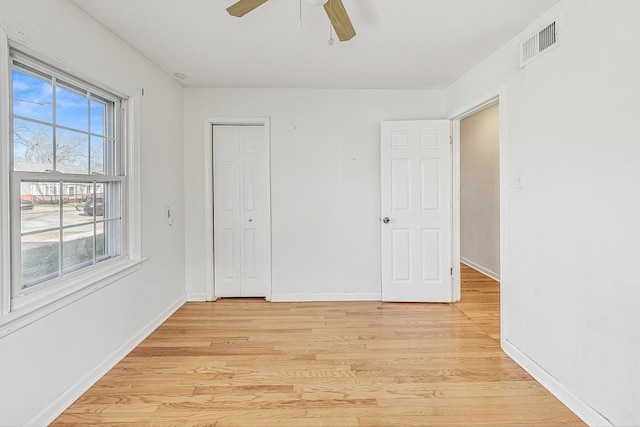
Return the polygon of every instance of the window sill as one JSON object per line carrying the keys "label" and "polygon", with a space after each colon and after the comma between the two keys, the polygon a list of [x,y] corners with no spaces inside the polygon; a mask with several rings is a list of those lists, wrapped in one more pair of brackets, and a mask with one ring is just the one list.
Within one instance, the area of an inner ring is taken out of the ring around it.
{"label": "window sill", "polygon": [[8,335],[108,285],[141,269],[141,264],[149,258],[140,258],[133,261],[125,257],[111,261],[105,262],[90,271],[85,271],[58,283],[54,286],[40,290],[31,294],[23,295],[12,299],[10,312],[0,318],[0,338]]}

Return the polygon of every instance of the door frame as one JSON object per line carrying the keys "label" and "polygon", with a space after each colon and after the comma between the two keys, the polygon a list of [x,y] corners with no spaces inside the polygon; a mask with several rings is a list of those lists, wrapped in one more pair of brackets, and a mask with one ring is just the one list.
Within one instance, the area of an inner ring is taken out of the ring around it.
{"label": "door frame", "polygon": [[213,204],[214,196],[213,191],[214,187],[213,160],[213,125],[241,126],[263,126],[265,130],[265,142],[267,146],[267,200],[268,206],[266,213],[267,234],[269,241],[267,248],[267,255],[268,259],[265,265],[267,270],[266,275],[267,279],[265,300],[270,301],[272,292],[271,215],[271,139],[270,117],[222,117],[215,116],[204,118],[204,166],[206,178],[204,184],[204,197],[205,221],[204,228],[205,242],[204,248],[206,301],[213,301],[217,299],[215,292],[215,273],[214,232],[214,215]]}
{"label": "door frame", "polygon": [[506,306],[508,299],[508,284],[507,217],[508,176],[507,165],[507,130],[506,126],[507,120],[506,88],[503,86],[485,94],[461,108],[452,112],[449,117],[452,122],[453,150],[453,251],[454,275],[454,300],[460,301],[460,174],[461,170],[460,159],[460,124],[461,120],[495,104],[499,104],[499,156],[500,232],[499,240],[500,244],[500,332],[501,348],[505,347],[508,328],[506,312]]}

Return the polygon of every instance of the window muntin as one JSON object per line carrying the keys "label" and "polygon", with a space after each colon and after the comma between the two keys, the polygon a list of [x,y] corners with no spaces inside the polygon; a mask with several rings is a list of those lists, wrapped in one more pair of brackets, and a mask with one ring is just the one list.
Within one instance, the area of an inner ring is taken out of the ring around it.
{"label": "window muntin", "polygon": [[14,207],[20,205],[20,218],[12,217],[12,257],[17,257],[12,264],[12,296],[15,297],[48,284],[54,284],[66,275],[95,265],[103,261],[123,255],[123,190],[125,178],[121,171],[124,162],[118,157],[123,151],[117,136],[121,134],[116,118],[120,100],[41,64],[17,55],[12,58],[12,134],[11,201]]}

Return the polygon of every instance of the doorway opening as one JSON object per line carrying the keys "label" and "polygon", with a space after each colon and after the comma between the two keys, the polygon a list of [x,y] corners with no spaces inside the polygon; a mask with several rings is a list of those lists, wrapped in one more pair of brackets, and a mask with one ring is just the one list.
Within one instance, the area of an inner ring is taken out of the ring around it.
{"label": "doorway opening", "polygon": [[457,249],[460,262],[460,293],[457,306],[492,338],[500,342],[502,326],[501,317],[502,301],[501,272],[504,266],[502,257],[504,237],[501,232],[503,200],[501,196],[502,186],[501,150],[502,144],[501,140],[502,128],[500,113],[499,95],[495,96],[468,109],[453,119],[455,146],[454,175],[456,179],[457,231]]}

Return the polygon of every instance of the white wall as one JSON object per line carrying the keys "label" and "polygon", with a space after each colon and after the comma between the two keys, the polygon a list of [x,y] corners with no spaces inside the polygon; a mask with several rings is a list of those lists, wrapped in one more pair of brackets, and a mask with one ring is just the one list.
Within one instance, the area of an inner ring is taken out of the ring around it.
{"label": "white wall", "polygon": [[[0,425],[45,424],[97,378],[151,326],[175,309],[184,299],[184,224],[182,122],[182,88],[116,37],[97,24],[74,6],[63,0],[36,1],[28,0],[0,1],[0,22],[10,39],[19,42],[49,58],[67,65],[70,71],[95,79],[118,89],[136,92],[144,87],[146,95],[142,98],[140,155],[141,161],[142,255],[150,258],[139,271],[63,308],[44,318],[0,339]],[[165,223],[163,205],[172,205],[175,220],[172,228]]]}
{"label": "white wall", "polygon": [[499,165],[499,105],[493,105],[460,121],[460,255],[463,262],[498,280],[500,272],[500,200]]}
{"label": "white wall", "polygon": [[[506,96],[500,103],[506,110],[505,173],[506,241],[503,272],[505,348],[539,374],[582,416],[595,424],[640,425],[640,371],[635,366],[640,358],[640,341],[637,306],[640,294],[637,266],[640,249],[640,167],[640,128],[636,125],[640,112],[640,57],[636,54],[640,36],[640,3],[636,0],[567,0],[553,10],[564,14],[559,47],[524,69],[518,69],[517,42],[510,42],[450,87],[447,92],[447,111],[454,112],[469,105],[486,93],[504,84]],[[524,171],[525,189],[514,189],[515,171]]]}
{"label": "white wall", "polygon": [[205,235],[201,232],[207,220],[204,216],[204,182],[211,179],[204,171],[204,118],[208,116],[237,117],[271,117],[272,271],[272,296],[274,300],[353,299],[380,299],[380,184],[379,129],[380,121],[387,120],[443,118],[443,91],[310,90],[250,89],[185,89],[185,157],[187,222],[186,227],[186,277],[188,298],[203,299],[205,294],[205,274],[211,260],[204,259]]}

